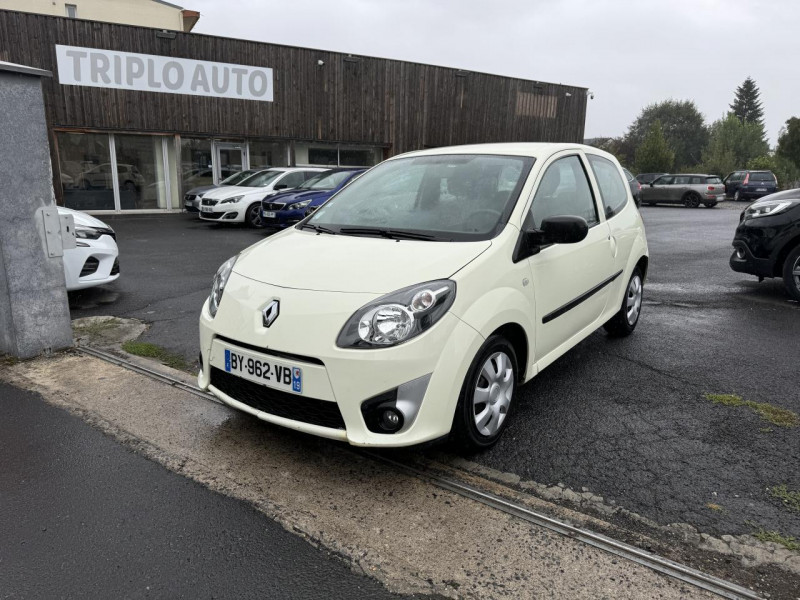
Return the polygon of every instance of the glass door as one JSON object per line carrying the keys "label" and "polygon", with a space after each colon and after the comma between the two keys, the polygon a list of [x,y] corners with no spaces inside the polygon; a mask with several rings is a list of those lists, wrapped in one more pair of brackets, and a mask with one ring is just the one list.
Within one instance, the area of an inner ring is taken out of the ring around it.
{"label": "glass door", "polygon": [[234,173],[248,168],[249,163],[246,143],[236,143],[214,142],[214,183],[217,184]]}

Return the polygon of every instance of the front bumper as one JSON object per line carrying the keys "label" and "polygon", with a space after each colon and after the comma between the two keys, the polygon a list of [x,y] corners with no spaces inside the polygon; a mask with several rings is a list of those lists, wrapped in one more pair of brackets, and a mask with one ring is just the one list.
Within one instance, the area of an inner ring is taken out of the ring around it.
{"label": "front bumper", "polygon": [[199,216],[201,220],[219,222],[219,221],[228,222],[238,222],[243,220],[243,216],[239,209],[233,208],[235,205],[216,205],[213,212],[200,212]]}
{"label": "front bumper", "polygon": [[[197,383],[231,406],[254,415],[266,421],[316,435],[344,441],[354,445],[396,447],[413,445],[437,439],[449,433],[462,384],[471,362],[484,340],[475,330],[450,313],[422,335],[395,347],[367,350],[337,348],[335,341],[340,329],[355,310],[377,297],[371,294],[348,294],[279,288],[234,275],[229,281],[216,318],[211,318],[206,303],[200,316],[200,340],[203,366]],[[303,398],[335,403],[345,427],[326,427],[300,415],[290,418],[255,408],[256,402],[224,392],[215,385],[215,369],[224,369],[221,353],[222,337],[230,344],[249,348],[250,353],[262,349],[265,360],[284,360],[303,369]],[[362,413],[363,402],[429,376],[415,415],[398,433],[377,433],[369,429]],[[281,301],[281,313],[270,328],[263,328],[260,311],[275,297]]]}
{"label": "front bumper", "polygon": [[[98,240],[79,240],[79,242],[88,245],[65,250],[63,260],[65,275],[66,287],[68,291],[74,291],[111,283],[119,278],[118,247],[113,238],[107,235],[103,235]],[[81,276],[81,272],[85,269],[92,272]],[[91,265],[88,269],[86,265]]]}
{"label": "front bumper", "polygon": [[[267,227],[280,228],[284,228],[297,223],[303,219],[305,214],[305,209],[301,210],[291,210],[269,211],[262,209],[262,223]],[[275,217],[266,217],[265,214],[269,213],[274,211]]]}
{"label": "front bumper", "polygon": [[771,259],[760,259],[754,256],[752,252],[746,243],[740,240],[734,240],[733,244],[734,250],[729,260],[730,267],[733,271],[741,273],[749,274],[764,278],[773,277],[773,268]]}

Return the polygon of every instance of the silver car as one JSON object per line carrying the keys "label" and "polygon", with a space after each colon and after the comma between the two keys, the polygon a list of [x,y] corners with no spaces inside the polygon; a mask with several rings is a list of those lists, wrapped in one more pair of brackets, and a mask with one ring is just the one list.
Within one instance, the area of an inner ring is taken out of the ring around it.
{"label": "silver car", "polygon": [[719,176],[704,174],[666,174],[659,177],[649,184],[642,186],[641,195],[641,204],[652,206],[658,203],[673,204],[681,204],[687,207],[697,208],[702,204],[710,209],[725,199],[725,186]]}

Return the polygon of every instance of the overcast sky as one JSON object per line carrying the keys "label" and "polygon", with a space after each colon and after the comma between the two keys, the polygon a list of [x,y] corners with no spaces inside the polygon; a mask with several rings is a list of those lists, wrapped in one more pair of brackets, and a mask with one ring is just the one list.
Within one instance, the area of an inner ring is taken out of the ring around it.
{"label": "overcast sky", "polygon": [[761,91],[767,132],[773,145],[786,118],[800,115],[800,0],[291,0],[184,0],[184,7],[202,12],[195,32],[433,64],[590,88],[596,97],[588,103],[586,137],[622,135],[644,105],[670,98],[694,100],[709,123],[723,115],[732,101],[735,89],[748,75],[755,79]]}

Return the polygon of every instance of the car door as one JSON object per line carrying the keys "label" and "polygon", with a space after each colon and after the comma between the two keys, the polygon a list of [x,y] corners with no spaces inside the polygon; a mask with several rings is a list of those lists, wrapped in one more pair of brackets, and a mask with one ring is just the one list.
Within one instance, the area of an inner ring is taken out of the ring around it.
{"label": "car door", "polygon": [[690,177],[683,175],[679,175],[674,177],[669,189],[668,197],[670,202],[675,203],[680,203],[685,192],[689,189]]}
{"label": "car door", "polygon": [[672,183],[673,177],[668,175],[664,175],[655,180],[643,190],[643,192],[647,191],[645,198],[647,201],[652,202],[667,201],[669,197],[670,184]]}
{"label": "car door", "polygon": [[557,154],[545,167],[525,220],[525,228],[539,228],[544,218],[562,215],[573,215],[583,217],[589,225],[588,235],[582,242],[571,244],[553,244],[544,247],[536,254],[528,258],[536,310],[536,329],[535,352],[538,360],[557,357],[567,348],[559,348],[596,322],[605,308],[609,292],[608,283],[614,272],[614,256],[608,226],[599,216],[597,204],[589,182],[585,158],[579,153]]}

